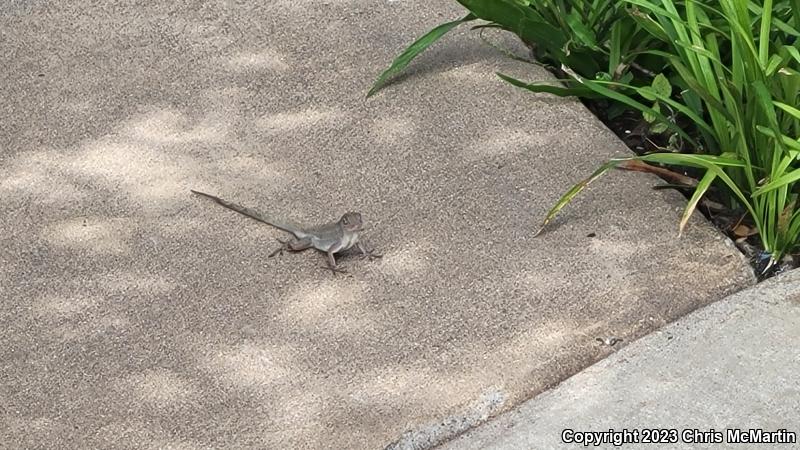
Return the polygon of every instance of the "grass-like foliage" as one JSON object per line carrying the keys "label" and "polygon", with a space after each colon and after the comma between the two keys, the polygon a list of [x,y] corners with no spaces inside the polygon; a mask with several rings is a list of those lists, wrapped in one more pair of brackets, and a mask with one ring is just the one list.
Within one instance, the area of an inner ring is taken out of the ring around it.
{"label": "grass-like foliage", "polygon": [[[499,28],[516,34],[533,49],[536,59],[557,71],[563,65],[585,77],[632,82],[633,75],[628,74],[628,64],[632,58],[649,48],[655,39],[627,13],[620,2],[608,0],[538,1],[514,0],[458,0],[470,13],[462,19],[439,25],[409,46],[375,81],[367,96],[372,96],[394,75],[400,72],[418,55],[456,26],[477,19],[488,21],[490,27]],[[592,91],[568,80],[562,80],[572,86],[576,95],[593,96]]]}
{"label": "grass-like foliage", "polygon": [[589,183],[616,166],[635,160],[660,164],[696,167],[704,171],[678,225],[681,232],[702,196],[715,184],[726,187],[732,205],[744,207],[755,226],[771,263],[800,248],[800,162],[800,111],[797,107],[800,89],[800,0],[771,1],[739,0],[616,0],[458,0],[470,13],[462,19],[439,26],[411,45],[377,80],[368,94],[373,95],[392,75],[402,70],[411,60],[455,26],[478,18],[490,23],[477,27],[496,27],[515,33],[535,51],[537,59],[563,76],[564,88],[536,82],[528,83],[498,73],[500,78],[520,88],[564,96],[609,99],[614,105],[640,112],[656,132],[670,132],[690,152],[681,153],[665,152],[611,160],[569,190],[546,215],[542,228]]}

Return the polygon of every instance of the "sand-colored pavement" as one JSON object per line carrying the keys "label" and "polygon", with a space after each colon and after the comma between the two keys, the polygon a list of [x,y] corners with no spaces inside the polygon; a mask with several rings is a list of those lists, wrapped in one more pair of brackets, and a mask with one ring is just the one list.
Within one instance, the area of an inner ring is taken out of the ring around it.
{"label": "sand-colored pavement", "polygon": [[[0,442],[11,448],[406,448],[433,445],[540,392],[612,352],[594,339],[614,335],[628,342],[753,282],[751,271],[733,246],[698,215],[679,240],[675,228],[685,201],[678,193],[650,190],[659,180],[643,174],[613,173],[593,185],[555,220],[547,234],[531,238],[540,220],[561,193],[608,158],[628,150],[577,101],[523,93],[493,76],[496,70],[527,79],[553,79],[543,69],[504,57],[466,29],[456,31],[416,61],[407,75],[369,100],[363,98],[372,80],[402,48],[436,24],[464,15],[458,4],[415,1],[302,1],[55,2],[15,1],[0,6],[0,300]],[[300,222],[329,221],[350,208],[362,212],[369,226],[365,239],[385,255],[381,260],[341,259],[350,276],[334,276],[322,269],[323,255],[308,252],[267,259],[268,253],[285,234],[188,194],[193,187]]]}

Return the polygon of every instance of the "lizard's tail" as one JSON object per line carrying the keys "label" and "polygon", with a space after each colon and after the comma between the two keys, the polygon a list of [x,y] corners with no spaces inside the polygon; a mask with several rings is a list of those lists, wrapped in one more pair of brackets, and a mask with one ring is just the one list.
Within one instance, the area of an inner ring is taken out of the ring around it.
{"label": "lizard's tail", "polygon": [[285,223],[281,223],[269,218],[257,211],[222,199],[213,195],[189,189],[193,193],[208,198],[224,207],[261,222],[290,233],[296,236],[300,233],[302,234],[302,229],[298,226]]}

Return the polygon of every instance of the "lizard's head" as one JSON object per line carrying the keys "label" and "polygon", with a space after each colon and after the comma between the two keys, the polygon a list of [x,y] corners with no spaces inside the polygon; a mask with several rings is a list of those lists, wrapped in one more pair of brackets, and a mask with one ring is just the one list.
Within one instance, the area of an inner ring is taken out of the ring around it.
{"label": "lizard's head", "polygon": [[356,212],[348,212],[341,217],[339,221],[344,230],[352,232],[357,232],[363,230],[363,224],[361,214]]}

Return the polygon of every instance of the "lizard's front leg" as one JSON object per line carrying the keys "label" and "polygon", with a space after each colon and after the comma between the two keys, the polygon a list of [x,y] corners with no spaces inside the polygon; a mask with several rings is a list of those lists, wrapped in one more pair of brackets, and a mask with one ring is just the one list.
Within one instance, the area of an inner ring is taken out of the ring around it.
{"label": "lizard's front leg", "polygon": [[358,249],[361,253],[361,257],[363,258],[368,257],[371,259],[381,258],[384,255],[374,253],[374,250],[369,250],[365,248],[367,247],[360,242],[359,241],[356,245]]}
{"label": "lizard's front leg", "polygon": [[282,244],[281,246],[270,254],[268,257],[272,257],[278,254],[282,255],[285,250],[287,251],[296,252],[302,251],[312,247],[313,243],[310,238],[296,239],[297,238],[285,241],[279,239],[275,239]]}
{"label": "lizard's front leg", "polygon": [[332,249],[327,251],[327,260],[328,264],[327,268],[332,271],[333,275],[337,273],[346,273],[346,270],[337,267],[336,262],[334,255],[334,251]]}

